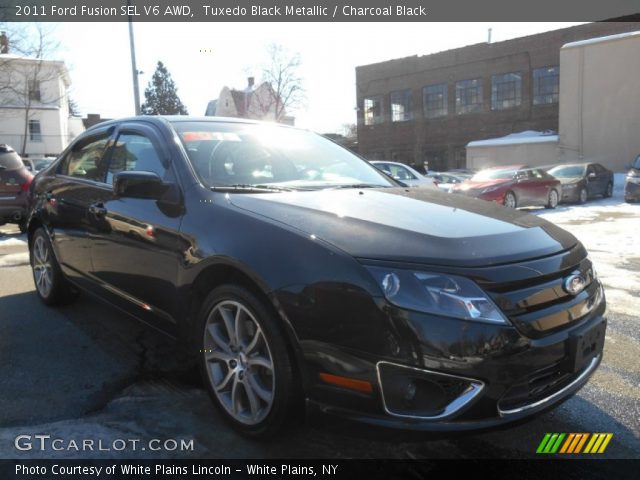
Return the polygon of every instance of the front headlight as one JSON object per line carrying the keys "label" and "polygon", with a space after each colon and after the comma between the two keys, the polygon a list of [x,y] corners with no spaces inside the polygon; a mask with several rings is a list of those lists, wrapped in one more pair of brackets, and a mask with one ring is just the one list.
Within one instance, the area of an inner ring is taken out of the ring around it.
{"label": "front headlight", "polygon": [[562,188],[565,189],[573,189],[577,187],[577,184],[575,183],[571,183],[573,184],[566,184],[562,185]]}
{"label": "front headlight", "polygon": [[367,266],[367,270],[373,275],[389,302],[399,307],[417,311],[462,319],[504,324],[508,323],[504,315],[475,282],[463,277],[427,272]]}
{"label": "front headlight", "polygon": [[501,187],[499,186],[490,186],[492,187],[488,187],[482,190],[481,194],[488,193],[496,190]]}

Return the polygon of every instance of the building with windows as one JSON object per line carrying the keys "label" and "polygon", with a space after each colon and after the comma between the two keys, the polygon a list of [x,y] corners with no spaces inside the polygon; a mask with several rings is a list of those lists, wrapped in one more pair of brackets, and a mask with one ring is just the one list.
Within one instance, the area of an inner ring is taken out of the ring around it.
{"label": "building with windows", "polygon": [[495,43],[483,43],[424,56],[412,56],[356,68],[358,142],[360,153],[369,159],[384,159],[419,165],[426,161],[432,170],[467,167],[466,145],[471,141],[503,137],[517,132],[532,131],[538,132],[559,131],[560,48],[567,43],[625,32],[640,30],[640,22],[619,21],[591,23]]}
{"label": "building with windows", "polygon": [[[68,91],[71,81],[64,62],[24,57],[3,52],[0,56],[0,143],[9,144],[22,155],[27,157],[54,156],[62,152],[73,138],[83,130],[82,123],[77,119],[70,118],[68,102]],[[8,46],[1,51],[8,53]]]}

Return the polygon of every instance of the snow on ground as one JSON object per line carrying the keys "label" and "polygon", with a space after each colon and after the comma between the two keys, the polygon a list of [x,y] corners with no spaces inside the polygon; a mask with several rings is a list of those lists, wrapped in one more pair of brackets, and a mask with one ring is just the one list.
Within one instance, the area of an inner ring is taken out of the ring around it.
{"label": "snow on ground", "polygon": [[583,243],[589,252],[598,274],[605,285],[609,307],[621,313],[635,316],[640,309],[640,204],[625,203],[623,199],[624,174],[616,174],[614,193],[613,197],[608,199],[593,199],[583,205],[562,205],[554,210],[538,210],[532,212],[556,224],[569,231]]}

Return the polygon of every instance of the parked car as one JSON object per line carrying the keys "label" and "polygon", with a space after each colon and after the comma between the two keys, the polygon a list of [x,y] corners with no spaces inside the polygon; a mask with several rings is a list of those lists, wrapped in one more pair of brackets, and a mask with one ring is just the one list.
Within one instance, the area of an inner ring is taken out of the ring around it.
{"label": "parked car", "polygon": [[411,187],[420,187],[435,188],[435,184],[432,178],[426,177],[416,170],[409,166],[398,162],[382,161],[370,161],[371,164],[393,178]]}
{"label": "parked car", "polygon": [[560,181],[556,179],[541,169],[531,168],[525,165],[513,165],[490,168],[480,171],[470,179],[454,186],[453,191],[469,196],[495,202],[511,208],[530,206],[544,206],[548,208],[555,208],[559,201],[561,189]]}
{"label": "parked car", "polygon": [[33,160],[34,166],[34,170],[36,173],[41,171],[48,167],[48,166],[52,164],[56,157],[45,157],[43,158],[38,158]]}
{"label": "parked car", "polygon": [[463,182],[466,178],[456,175],[451,174],[447,172],[429,172],[426,177],[432,178],[438,188],[447,192],[451,191],[454,185],[458,184]]}
{"label": "parked car", "polygon": [[640,201],[640,154],[635,160],[629,167],[625,182],[624,197],[626,202]]}
{"label": "parked car", "polygon": [[562,195],[561,200],[565,202],[574,202],[585,203],[588,199],[601,194],[605,198],[611,197],[613,193],[614,177],[612,172],[601,165],[597,163],[578,163],[576,164],[567,164],[557,165],[547,170],[548,173],[561,181],[562,185]]}
{"label": "parked car", "polygon": [[27,192],[33,177],[23,162],[21,158],[11,146],[4,144],[0,144],[0,225],[7,223],[17,223],[22,231],[26,230],[25,224],[26,210],[28,198]]}
{"label": "parked car", "polygon": [[583,245],[569,233],[542,218],[462,196],[447,195],[435,189],[407,189],[354,154],[319,135],[298,129],[237,119],[145,116],[101,123],[83,132],[49,168],[36,176],[31,188],[28,241],[37,295],[47,306],[72,301],[80,290],[87,290],[144,322],[182,341],[199,365],[208,392],[225,419],[238,430],[253,437],[272,434],[299,417],[305,399],[327,411],[376,424],[418,429],[473,429],[501,425],[544,411],[568,398],[585,384],[601,361],[606,327],[604,292]]}

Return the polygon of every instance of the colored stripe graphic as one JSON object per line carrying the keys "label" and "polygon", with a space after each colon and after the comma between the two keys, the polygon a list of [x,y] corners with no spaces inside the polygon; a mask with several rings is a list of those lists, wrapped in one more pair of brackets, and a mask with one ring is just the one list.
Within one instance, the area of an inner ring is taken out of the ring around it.
{"label": "colored stripe graphic", "polygon": [[553,454],[557,453],[564,454],[578,454],[582,453],[589,454],[602,454],[606,449],[613,436],[613,433],[571,433],[567,434],[563,433],[546,433],[543,438],[536,451],[539,454]]}

